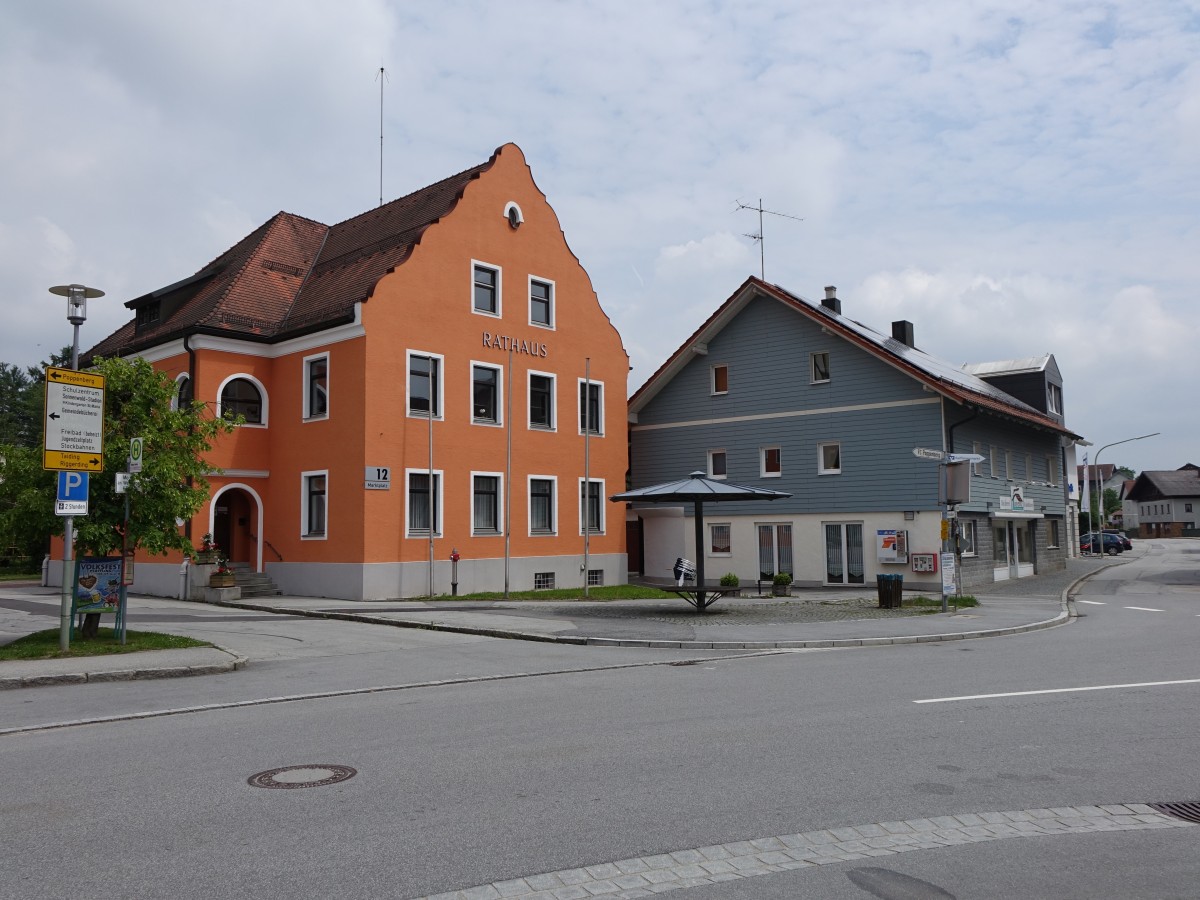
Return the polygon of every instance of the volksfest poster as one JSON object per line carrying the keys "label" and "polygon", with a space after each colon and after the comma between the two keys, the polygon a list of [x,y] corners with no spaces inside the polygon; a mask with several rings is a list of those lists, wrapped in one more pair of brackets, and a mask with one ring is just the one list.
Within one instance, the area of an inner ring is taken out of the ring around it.
{"label": "volksfest poster", "polygon": [[75,590],[75,613],[116,613],[118,609],[122,574],[122,559],[118,557],[106,557],[104,558],[82,558],[78,561]]}

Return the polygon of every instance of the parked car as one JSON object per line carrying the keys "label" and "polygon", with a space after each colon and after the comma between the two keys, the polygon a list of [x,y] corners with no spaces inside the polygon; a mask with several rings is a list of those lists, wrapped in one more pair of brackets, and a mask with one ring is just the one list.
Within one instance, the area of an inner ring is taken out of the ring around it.
{"label": "parked car", "polygon": [[1132,550],[1132,541],[1122,532],[1111,530],[1104,530],[1105,535],[1115,535],[1121,542],[1124,550]]}
{"label": "parked car", "polygon": [[1080,552],[1101,553],[1101,543],[1103,547],[1103,552],[1113,556],[1122,553],[1125,547],[1117,534],[1103,533],[1098,537],[1095,533],[1088,533],[1081,536],[1080,543]]}

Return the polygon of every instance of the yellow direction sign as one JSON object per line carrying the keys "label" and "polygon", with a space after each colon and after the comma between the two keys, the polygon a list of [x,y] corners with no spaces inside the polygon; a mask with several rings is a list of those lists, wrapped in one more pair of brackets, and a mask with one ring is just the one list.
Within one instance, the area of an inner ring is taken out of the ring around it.
{"label": "yellow direction sign", "polygon": [[103,471],[103,440],[105,379],[103,375],[56,367],[46,367],[44,447],[43,469],[97,472]]}

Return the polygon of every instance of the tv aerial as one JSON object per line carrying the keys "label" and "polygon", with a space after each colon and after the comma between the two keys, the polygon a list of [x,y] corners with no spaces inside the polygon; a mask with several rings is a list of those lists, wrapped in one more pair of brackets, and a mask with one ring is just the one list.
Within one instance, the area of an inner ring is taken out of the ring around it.
{"label": "tv aerial", "polygon": [[757,206],[746,205],[740,201],[735,201],[738,210],[752,210],[758,212],[759,228],[757,233],[745,233],[745,236],[757,242],[760,248],[760,275],[765,282],[765,262],[763,216],[767,214],[798,221],[804,221],[803,217],[798,217],[788,214],[764,209],[760,198]]}

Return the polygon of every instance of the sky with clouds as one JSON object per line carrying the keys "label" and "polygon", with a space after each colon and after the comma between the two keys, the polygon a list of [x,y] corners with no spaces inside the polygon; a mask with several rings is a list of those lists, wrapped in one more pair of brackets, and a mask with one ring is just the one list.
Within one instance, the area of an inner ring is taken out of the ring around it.
{"label": "sky with clouds", "polygon": [[765,278],[811,299],[836,284],[846,314],[885,333],[894,319],[910,319],[920,348],[956,364],[1054,353],[1064,377],[1067,425],[1097,446],[1156,431],[1162,436],[1107,450],[1100,461],[1153,470],[1200,462],[1200,429],[1195,376],[1200,338],[1200,10],[1198,2],[893,2],[889,0],[573,2],[514,0],[507,3],[271,0],[7,0],[0,13],[0,361],[33,366],[70,341],[64,303],[48,286],[80,281],[108,292],[91,303],[80,343],[93,344],[129,318],[123,302],[191,274],[281,209],[332,224],[379,203],[382,66],[383,198],[394,198],[485,160],[505,141],[519,143],[631,354],[633,390],[760,264],[755,205],[791,216],[764,216]]}

